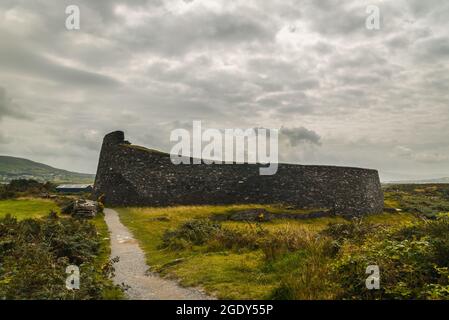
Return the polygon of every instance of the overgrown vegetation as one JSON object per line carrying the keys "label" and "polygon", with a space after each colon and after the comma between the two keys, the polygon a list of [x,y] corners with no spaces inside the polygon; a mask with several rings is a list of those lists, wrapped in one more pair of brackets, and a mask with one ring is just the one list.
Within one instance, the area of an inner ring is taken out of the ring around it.
{"label": "overgrown vegetation", "polygon": [[[214,217],[232,212],[257,208],[262,206],[211,206],[137,209],[133,208],[120,209],[120,218],[133,232],[146,252],[149,265],[162,274],[179,278],[182,284],[202,286],[206,291],[221,298],[266,299],[449,299],[449,208],[445,205],[449,201],[447,185],[413,187],[407,186],[390,186],[386,188],[385,195],[387,211],[383,214],[348,220],[337,217],[299,220],[274,219],[268,222],[216,221]],[[380,290],[367,290],[365,283],[367,277],[366,268],[370,265],[377,265],[380,269]],[[265,210],[271,213],[290,211],[285,208],[265,206]]]}
{"label": "overgrown vegetation", "polygon": [[432,218],[438,214],[444,212],[449,212],[449,184],[434,184],[430,185],[414,184],[409,185],[386,185],[384,192],[387,206],[391,206],[399,208],[404,211],[410,212]]}
{"label": "overgrown vegetation", "polygon": [[[113,273],[113,264],[107,261],[100,266],[98,258],[104,248],[94,225],[86,221],[69,218],[59,218],[55,212],[42,219],[25,219],[20,221],[9,215],[0,219],[0,299],[96,299],[121,297],[121,290],[112,284],[108,277]],[[68,290],[65,285],[65,281],[68,275],[64,272],[69,265],[77,265],[80,269],[80,290]]]}
{"label": "overgrown vegetation", "polygon": [[13,180],[8,184],[0,185],[0,200],[11,199],[26,196],[38,196],[43,194],[47,194],[55,191],[55,185],[49,182],[43,183],[34,180],[22,179]]}
{"label": "overgrown vegetation", "polygon": [[[54,184],[22,179],[12,181],[7,185],[0,185],[0,299],[122,299],[124,296],[122,288],[114,286],[110,278],[113,272],[113,261],[109,261],[110,251],[109,233],[102,212],[102,204],[96,217],[88,221],[60,215],[60,209],[80,196],[53,196]],[[67,290],[65,282],[67,277],[66,270],[67,265],[76,265],[81,269],[80,290]]]}
{"label": "overgrown vegetation", "polygon": [[[167,208],[122,208],[118,210],[122,221],[131,229],[147,255],[148,264],[163,276],[176,277],[186,286],[201,286],[209,293],[225,299],[449,299],[449,185],[403,185],[385,187],[385,213],[357,219],[345,219],[341,217],[327,217],[311,219],[280,219],[288,215],[276,215],[282,213],[302,215],[310,211],[273,206],[248,205],[171,207]],[[90,221],[77,220],[67,216],[50,215],[44,217],[44,213],[59,210],[54,201],[62,206],[73,198],[38,199],[28,196],[42,192],[41,184],[19,182],[8,190],[21,198],[0,201],[0,299],[114,299],[124,297],[121,289],[111,284],[109,277],[113,270],[109,258],[110,253],[107,227],[101,215]],[[65,288],[65,267],[70,264],[80,265],[81,271],[81,290],[71,292]],[[375,264],[380,268],[380,290],[366,289],[366,267]],[[271,219],[250,221],[230,219],[237,214],[261,209],[269,213]],[[9,212],[16,217],[6,216]]]}
{"label": "overgrown vegetation", "polygon": [[[333,265],[333,269],[336,279],[344,290],[337,296],[341,298],[358,299],[449,299],[449,221],[448,216],[440,216],[434,221],[425,220],[397,229],[381,231],[367,238],[361,246],[351,246],[349,238],[347,245],[342,248],[339,258]],[[378,265],[381,271],[381,290],[366,290],[364,272],[367,265]]]}
{"label": "overgrown vegetation", "polygon": [[164,234],[162,241],[161,248],[169,248],[173,250],[177,250],[184,249],[188,247],[192,247],[194,245],[201,245],[205,243],[221,229],[221,225],[217,223],[212,222],[209,220],[203,219],[205,220],[192,220],[185,223],[181,225],[178,229],[174,230],[167,230]]}

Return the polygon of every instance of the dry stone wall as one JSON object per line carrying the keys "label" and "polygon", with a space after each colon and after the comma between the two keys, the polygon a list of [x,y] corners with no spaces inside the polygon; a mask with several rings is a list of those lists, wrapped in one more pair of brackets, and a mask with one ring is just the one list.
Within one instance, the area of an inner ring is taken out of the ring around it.
{"label": "dry stone wall", "polygon": [[383,212],[383,196],[377,170],[330,166],[310,166],[287,164],[279,164],[277,174],[270,176],[259,176],[259,164],[223,164],[173,165],[168,154],[132,145],[124,139],[124,132],[116,131],[105,136],[100,156],[94,189],[94,196],[104,195],[106,204],[110,206],[157,206],[219,204],[242,204],[246,203],[267,204],[282,204],[301,208],[326,209],[340,215],[359,215]]}

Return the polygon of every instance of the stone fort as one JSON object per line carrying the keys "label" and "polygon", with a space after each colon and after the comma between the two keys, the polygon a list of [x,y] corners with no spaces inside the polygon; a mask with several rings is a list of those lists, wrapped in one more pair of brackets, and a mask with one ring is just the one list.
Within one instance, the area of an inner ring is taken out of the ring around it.
{"label": "stone fort", "polygon": [[149,206],[243,204],[281,204],[297,208],[327,210],[335,214],[353,216],[383,212],[383,195],[377,170],[346,167],[286,164],[279,164],[277,174],[269,176],[259,175],[260,164],[188,164],[173,165],[169,154],[130,144],[125,138],[122,130],[106,134],[103,141],[94,188],[94,196],[104,195],[105,204],[111,206]]}

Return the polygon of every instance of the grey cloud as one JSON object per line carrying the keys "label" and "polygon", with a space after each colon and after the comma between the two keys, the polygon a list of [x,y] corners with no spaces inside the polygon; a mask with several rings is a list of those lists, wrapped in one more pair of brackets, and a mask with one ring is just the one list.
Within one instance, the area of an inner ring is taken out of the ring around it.
{"label": "grey cloud", "polygon": [[83,129],[71,129],[73,128],[66,129],[64,135],[57,135],[57,129],[47,129],[51,135],[56,137],[57,141],[62,145],[69,145],[78,148],[86,149],[90,151],[98,152],[100,149],[103,137],[101,132],[100,132],[95,129],[81,128]]}
{"label": "grey cloud", "polygon": [[443,10],[448,7],[447,5],[447,1],[441,0],[428,0],[424,2],[425,1],[415,0],[407,0],[406,3],[409,7],[411,12],[414,16],[416,18],[425,18],[425,16],[433,12],[439,11]]}
{"label": "grey cloud", "polygon": [[412,43],[408,36],[404,35],[400,34],[402,35],[395,35],[393,36],[389,39],[388,40],[386,44],[390,49],[395,50],[400,50],[409,47]]}
{"label": "grey cloud", "polygon": [[351,54],[342,54],[337,57],[332,62],[330,66],[336,70],[341,69],[359,69],[362,67],[375,67],[384,65],[388,63],[387,57],[380,55],[377,51],[371,50],[373,49],[369,46],[363,46],[352,48]]}
{"label": "grey cloud", "polygon": [[2,145],[7,144],[11,142],[11,139],[3,133],[1,131],[0,133],[0,145]]}
{"label": "grey cloud", "polygon": [[447,152],[443,153],[438,151],[428,151],[430,150],[418,151],[412,150],[411,148],[403,146],[397,146],[395,149],[395,153],[399,156],[406,159],[413,160],[424,163],[436,163],[447,162],[449,159],[449,155]]}
{"label": "grey cloud", "polygon": [[254,42],[269,42],[273,40],[277,30],[270,20],[264,19],[264,15],[257,11],[240,10],[231,14],[225,12],[219,13],[198,9],[198,10],[181,14],[166,13],[162,15],[150,17],[141,25],[134,27],[124,28],[122,33],[117,36],[122,43],[154,53],[159,53],[167,55],[182,55],[191,51],[204,50],[211,48],[219,48],[228,49],[240,44],[245,45]]}
{"label": "grey cloud", "polygon": [[[449,4],[445,0],[349,1],[326,0],[242,1],[156,1],[78,0],[81,11],[81,31],[69,32],[64,27],[64,7],[74,2],[69,0],[5,0],[0,3],[2,40],[0,44],[0,83],[8,91],[0,106],[0,117],[10,117],[1,124],[4,138],[14,137],[19,143],[2,145],[2,151],[38,159],[60,167],[91,172],[95,170],[102,135],[113,130],[124,129],[132,142],[166,150],[171,126],[191,125],[191,120],[200,120],[217,128],[283,127],[282,146],[287,148],[282,157],[290,162],[368,166],[387,172],[411,171],[426,174],[449,171],[444,150],[449,132],[448,54]],[[383,18],[381,30],[372,33],[365,29],[366,8],[367,4],[379,4]],[[409,147],[413,155],[405,156],[393,151],[398,144]],[[34,122],[21,119],[25,115],[32,115]],[[42,146],[36,147],[36,136]]]}
{"label": "grey cloud", "polygon": [[431,152],[429,153],[419,153],[415,155],[415,159],[418,161],[426,163],[430,163],[447,162],[449,159],[449,155],[436,152]]}
{"label": "grey cloud", "polygon": [[298,146],[301,143],[310,143],[316,145],[320,145],[321,143],[320,141],[321,137],[314,131],[308,129],[304,127],[299,127],[295,128],[280,128],[280,134],[286,137],[292,147]]}
{"label": "grey cloud", "polygon": [[308,17],[314,17],[308,20],[309,25],[313,31],[317,31],[321,34],[332,35],[348,35],[355,32],[365,32],[366,9],[366,5],[362,4],[357,5],[353,2],[349,3],[336,0],[331,0],[315,1],[304,1],[305,3]]}
{"label": "grey cloud", "polygon": [[322,55],[326,55],[331,54],[335,52],[335,46],[328,44],[322,41],[319,41],[319,42],[315,44],[313,48],[318,54]]}
{"label": "grey cloud", "polygon": [[434,58],[441,62],[441,59],[449,59],[449,37],[435,37],[428,39],[426,39],[417,43],[416,44],[418,55],[422,63],[423,62],[428,62],[435,61]]}
{"label": "grey cloud", "polygon": [[3,43],[0,47],[0,65],[4,71],[21,71],[22,73],[57,82],[61,82],[70,85],[87,87],[96,86],[106,86],[112,88],[120,83],[111,77],[94,72],[81,70],[73,67],[64,66],[57,62],[38,54],[33,53],[31,49],[25,47],[12,45],[7,46]]}
{"label": "grey cloud", "polygon": [[0,120],[4,117],[10,117],[22,119],[29,119],[29,115],[25,114],[19,105],[15,103],[11,97],[9,97],[7,93],[5,88],[1,87],[0,88]]}

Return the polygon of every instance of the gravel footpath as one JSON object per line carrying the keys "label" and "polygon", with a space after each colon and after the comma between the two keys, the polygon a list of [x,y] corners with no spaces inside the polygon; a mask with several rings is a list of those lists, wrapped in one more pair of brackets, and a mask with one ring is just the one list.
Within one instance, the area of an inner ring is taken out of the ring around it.
{"label": "gravel footpath", "polygon": [[206,300],[213,299],[196,288],[183,288],[175,281],[163,279],[154,273],[147,272],[148,268],[146,264],[144,253],[128,229],[121,223],[117,212],[111,209],[105,209],[105,220],[109,228],[111,241],[111,258],[118,256],[120,261],[114,264],[115,272],[114,283],[119,284],[123,283],[130,287],[126,292],[129,299],[138,300]]}

